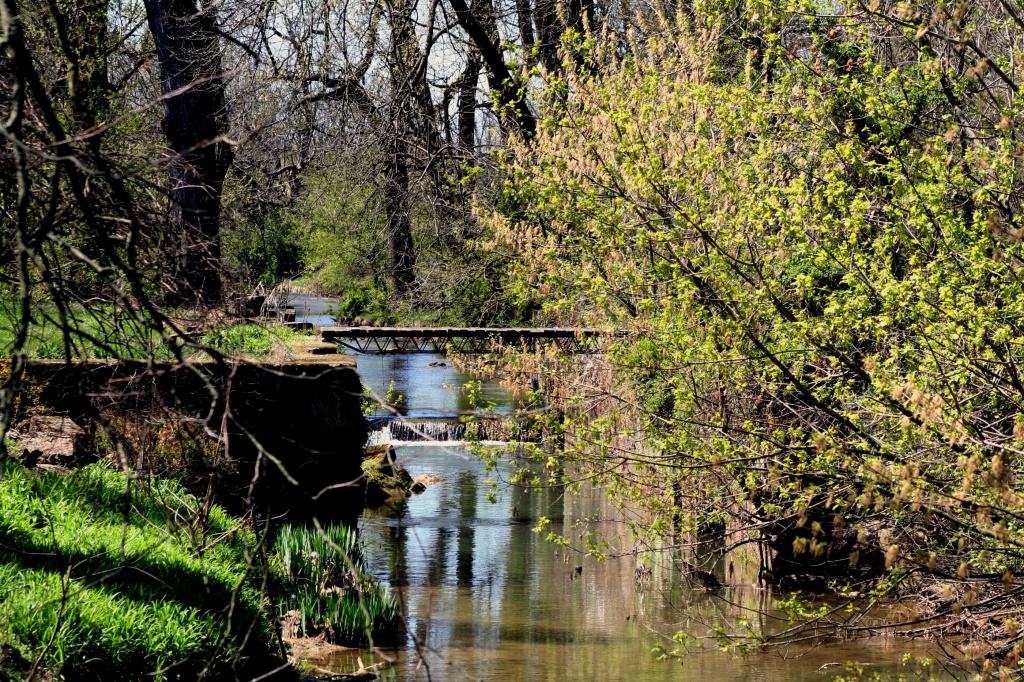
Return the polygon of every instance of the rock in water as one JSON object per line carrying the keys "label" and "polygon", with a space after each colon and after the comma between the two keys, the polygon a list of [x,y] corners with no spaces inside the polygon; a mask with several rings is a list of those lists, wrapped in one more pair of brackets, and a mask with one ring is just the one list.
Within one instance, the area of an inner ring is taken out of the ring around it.
{"label": "rock in water", "polygon": [[417,494],[424,492],[426,488],[437,483],[443,482],[445,479],[439,476],[432,474],[425,474],[415,478],[410,489],[412,493]]}

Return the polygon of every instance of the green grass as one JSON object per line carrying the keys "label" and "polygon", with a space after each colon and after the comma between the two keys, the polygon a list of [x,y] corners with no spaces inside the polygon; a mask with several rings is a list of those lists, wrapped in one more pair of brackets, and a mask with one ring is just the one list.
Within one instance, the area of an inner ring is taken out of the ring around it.
{"label": "green grass", "polygon": [[[67,349],[73,359],[97,359],[122,358],[172,360],[175,355],[153,326],[140,324],[123,314],[118,314],[109,306],[100,305],[88,310],[79,306],[69,309],[68,334],[66,338],[53,305],[40,304],[34,311],[24,349],[32,359],[63,359]],[[241,324],[215,328],[205,333],[198,342],[231,356],[243,356],[257,360],[271,356],[276,345],[284,346],[309,336],[287,327],[257,324]],[[9,355],[15,344],[17,323],[10,300],[0,299],[0,355]],[[192,354],[202,356],[201,351]]]}
{"label": "green grass", "polygon": [[[143,324],[108,305],[96,305],[88,308],[78,305],[67,307],[66,336],[56,307],[49,301],[35,301],[24,349],[30,357],[40,359],[63,359],[68,349],[72,358],[87,359],[102,359],[119,357],[171,359],[172,353],[152,324]],[[8,356],[15,345],[18,324],[13,299],[0,298],[0,354]]]}
{"label": "green grass", "polygon": [[253,324],[243,324],[234,326],[218,328],[208,332],[201,338],[201,342],[218,350],[226,355],[248,357],[254,359],[262,359],[271,355],[276,345],[287,346],[298,339],[308,339],[309,335],[298,332],[288,327]]}
{"label": "green grass", "polygon": [[[162,481],[130,482],[123,474],[101,463],[80,470],[70,477],[28,472],[14,464],[0,483],[0,647],[14,647],[22,661],[0,664],[0,678],[18,679],[27,664],[42,655],[45,671],[67,679],[141,680],[193,680],[207,666],[215,676],[236,665],[261,670],[268,664],[272,629],[270,621],[260,610],[258,571],[246,570],[255,538],[219,508],[212,508],[205,542],[186,522],[195,517],[196,501],[174,483]],[[255,629],[244,652],[240,643],[248,627]],[[228,610],[234,604],[229,627]]]}
{"label": "green grass", "polygon": [[398,629],[400,614],[392,597],[380,583],[366,576],[356,531],[340,526],[328,526],[321,531],[311,528],[283,526],[276,537],[275,548],[280,574],[278,609],[283,616],[290,611],[298,611],[298,635],[315,636],[322,634],[333,643],[350,646],[376,645],[393,642]]}

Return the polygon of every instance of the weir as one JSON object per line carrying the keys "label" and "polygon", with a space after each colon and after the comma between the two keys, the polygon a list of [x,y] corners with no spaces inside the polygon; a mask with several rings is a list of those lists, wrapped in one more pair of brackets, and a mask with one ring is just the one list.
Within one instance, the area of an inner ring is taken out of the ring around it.
{"label": "weir", "polygon": [[375,445],[396,442],[438,442],[453,443],[467,440],[467,435],[472,435],[472,439],[487,442],[507,441],[526,442],[540,442],[539,430],[510,419],[499,419],[484,419],[471,424],[452,420],[425,420],[419,421],[397,420],[382,421],[375,425],[371,424],[367,445]]}

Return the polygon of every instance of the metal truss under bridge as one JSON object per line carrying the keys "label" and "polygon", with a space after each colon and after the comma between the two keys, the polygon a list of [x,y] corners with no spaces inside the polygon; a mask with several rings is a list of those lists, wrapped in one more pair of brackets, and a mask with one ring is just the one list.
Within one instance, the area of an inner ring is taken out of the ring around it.
{"label": "metal truss under bridge", "polygon": [[552,345],[568,353],[595,353],[601,351],[601,340],[622,335],[617,332],[608,332],[592,329],[554,328],[480,328],[344,327],[322,327],[321,332],[323,340],[362,353],[400,353],[431,352],[486,353],[494,351],[495,343],[535,350],[542,345]]}

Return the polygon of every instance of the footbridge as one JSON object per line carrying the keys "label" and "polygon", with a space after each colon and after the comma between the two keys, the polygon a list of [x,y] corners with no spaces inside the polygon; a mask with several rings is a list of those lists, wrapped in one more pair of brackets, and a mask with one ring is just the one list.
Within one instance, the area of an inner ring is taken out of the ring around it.
{"label": "footbridge", "polygon": [[610,332],[593,329],[555,328],[463,328],[441,327],[364,327],[321,327],[322,340],[362,353],[396,353],[435,352],[482,353],[491,352],[497,344],[535,350],[544,345],[551,345],[569,353],[599,353],[604,339],[621,336],[621,332]]}

